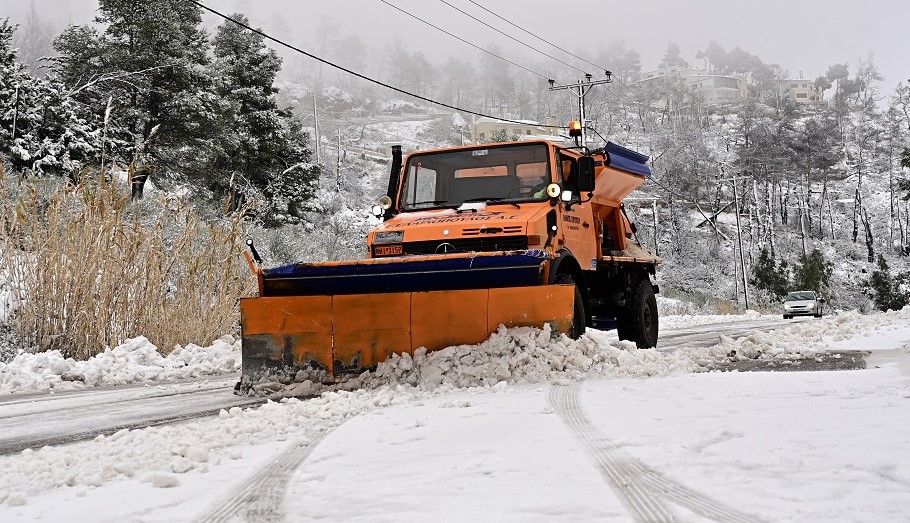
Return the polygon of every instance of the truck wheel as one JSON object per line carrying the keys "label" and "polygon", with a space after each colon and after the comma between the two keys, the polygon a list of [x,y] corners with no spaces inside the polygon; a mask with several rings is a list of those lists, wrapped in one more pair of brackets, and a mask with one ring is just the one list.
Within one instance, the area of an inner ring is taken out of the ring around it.
{"label": "truck wheel", "polygon": [[658,330],[658,314],[656,300],[651,283],[648,279],[642,279],[636,285],[633,290],[631,303],[625,312],[618,320],[618,334],[621,339],[634,341],[638,348],[651,348],[657,346]]}
{"label": "truck wheel", "polygon": [[578,339],[585,331],[585,313],[583,297],[580,290],[573,277],[567,274],[559,274],[554,281],[558,284],[570,284],[575,285],[575,292],[573,312],[573,322],[567,336],[573,339]]}

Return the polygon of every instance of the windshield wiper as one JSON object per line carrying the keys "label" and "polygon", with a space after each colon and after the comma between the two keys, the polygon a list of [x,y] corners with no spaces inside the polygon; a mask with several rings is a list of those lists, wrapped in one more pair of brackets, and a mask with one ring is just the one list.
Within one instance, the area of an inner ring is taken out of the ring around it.
{"label": "windshield wiper", "polygon": [[482,202],[480,201],[491,203],[506,203],[514,206],[519,209],[521,208],[519,204],[511,201],[505,202],[506,198],[498,197],[476,197],[474,198],[470,198],[463,200],[463,203],[474,202]]}
{"label": "windshield wiper", "polygon": [[[422,205],[424,204],[441,205],[449,202],[448,201],[448,200],[427,200],[429,201],[424,201],[414,202],[409,205],[412,206]],[[448,205],[450,206],[445,206],[448,207],[453,207],[453,205]]]}

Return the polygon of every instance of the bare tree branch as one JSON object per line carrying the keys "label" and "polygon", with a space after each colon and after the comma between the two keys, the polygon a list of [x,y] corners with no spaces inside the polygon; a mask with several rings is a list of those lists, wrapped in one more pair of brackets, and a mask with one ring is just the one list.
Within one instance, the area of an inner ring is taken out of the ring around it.
{"label": "bare tree branch", "polygon": [[173,67],[180,64],[173,63],[164,65],[156,66],[137,71],[123,72],[100,75],[94,77],[86,83],[70,91],[66,96],[71,97],[88,88],[103,82],[112,81],[121,81],[135,87],[135,85],[125,81],[123,79],[133,76],[140,75],[156,70]]}

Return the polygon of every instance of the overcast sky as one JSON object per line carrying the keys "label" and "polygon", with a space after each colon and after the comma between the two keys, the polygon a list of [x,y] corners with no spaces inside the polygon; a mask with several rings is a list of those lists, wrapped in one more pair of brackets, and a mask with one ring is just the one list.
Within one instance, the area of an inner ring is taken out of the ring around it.
{"label": "overcast sky", "polygon": [[[641,52],[643,70],[655,69],[670,40],[680,45],[684,57],[696,66],[695,53],[714,39],[727,50],[737,46],[759,56],[764,62],[781,64],[795,77],[801,70],[806,78],[815,78],[834,63],[850,63],[852,74],[860,57],[866,57],[870,52],[883,75],[882,93],[887,95],[899,81],[910,79],[910,39],[905,28],[910,18],[910,1],[902,0],[695,0],[573,1],[533,0],[474,0],[519,25],[583,57],[592,46],[618,39]],[[453,55],[475,60],[480,52],[409,17],[378,0],[204,0],[207,5],[223,11],[244,11],[262,30],[294,34],[294,43],[302,46],[313,45],[312,31],[321,24],[334,23],[340,36],[357,33],[368,44],[380,47],[395,37],[422,50],[434,62]],[[519,63],[537,63],[544,59],[449,7],[440,0],[386,0],[480,46],[497,43],[506,55]],[[33,0],[40,12],[58,23],[86,23],[91,20],[96,0]],[[446,0],[450,3],[544,50],[546,45],[500,22],[466,0]],[[29,0],[0,0],[0,15],[20,22]],[[570,61],[553,48],[546,51]]]}

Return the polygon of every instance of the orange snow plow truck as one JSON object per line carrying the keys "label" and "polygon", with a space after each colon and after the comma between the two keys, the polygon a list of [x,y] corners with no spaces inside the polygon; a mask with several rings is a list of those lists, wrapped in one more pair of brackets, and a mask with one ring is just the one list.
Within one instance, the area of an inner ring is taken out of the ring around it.
{"label": "orange snow plow truck", "polygon": [[247,254],[259,282],[259,296],[241,300],[242,359],[241,389],[261,380],[301,381],[305,379],[332,382],[374,367],[394,353],[411,353],[422,346],[431,351],[459,344],[479,344],[501,325],[542,327],[548,323],[553,330],[577,338],[588,327],[617,328],[619,338],[633,341],[640,347],[654,347],[658,338],[657,287],[652,280],[660,260],[633,240],[634,228],[623,210],[622,200],[650,177],[646,156],[611,143],[594,152],[538,139],[413,152],[403,161],[400,147],[394,148],[388,191],[373,212],[385,220],[367,236],[367,259],[336,262],[300,263],[265,270]]}

